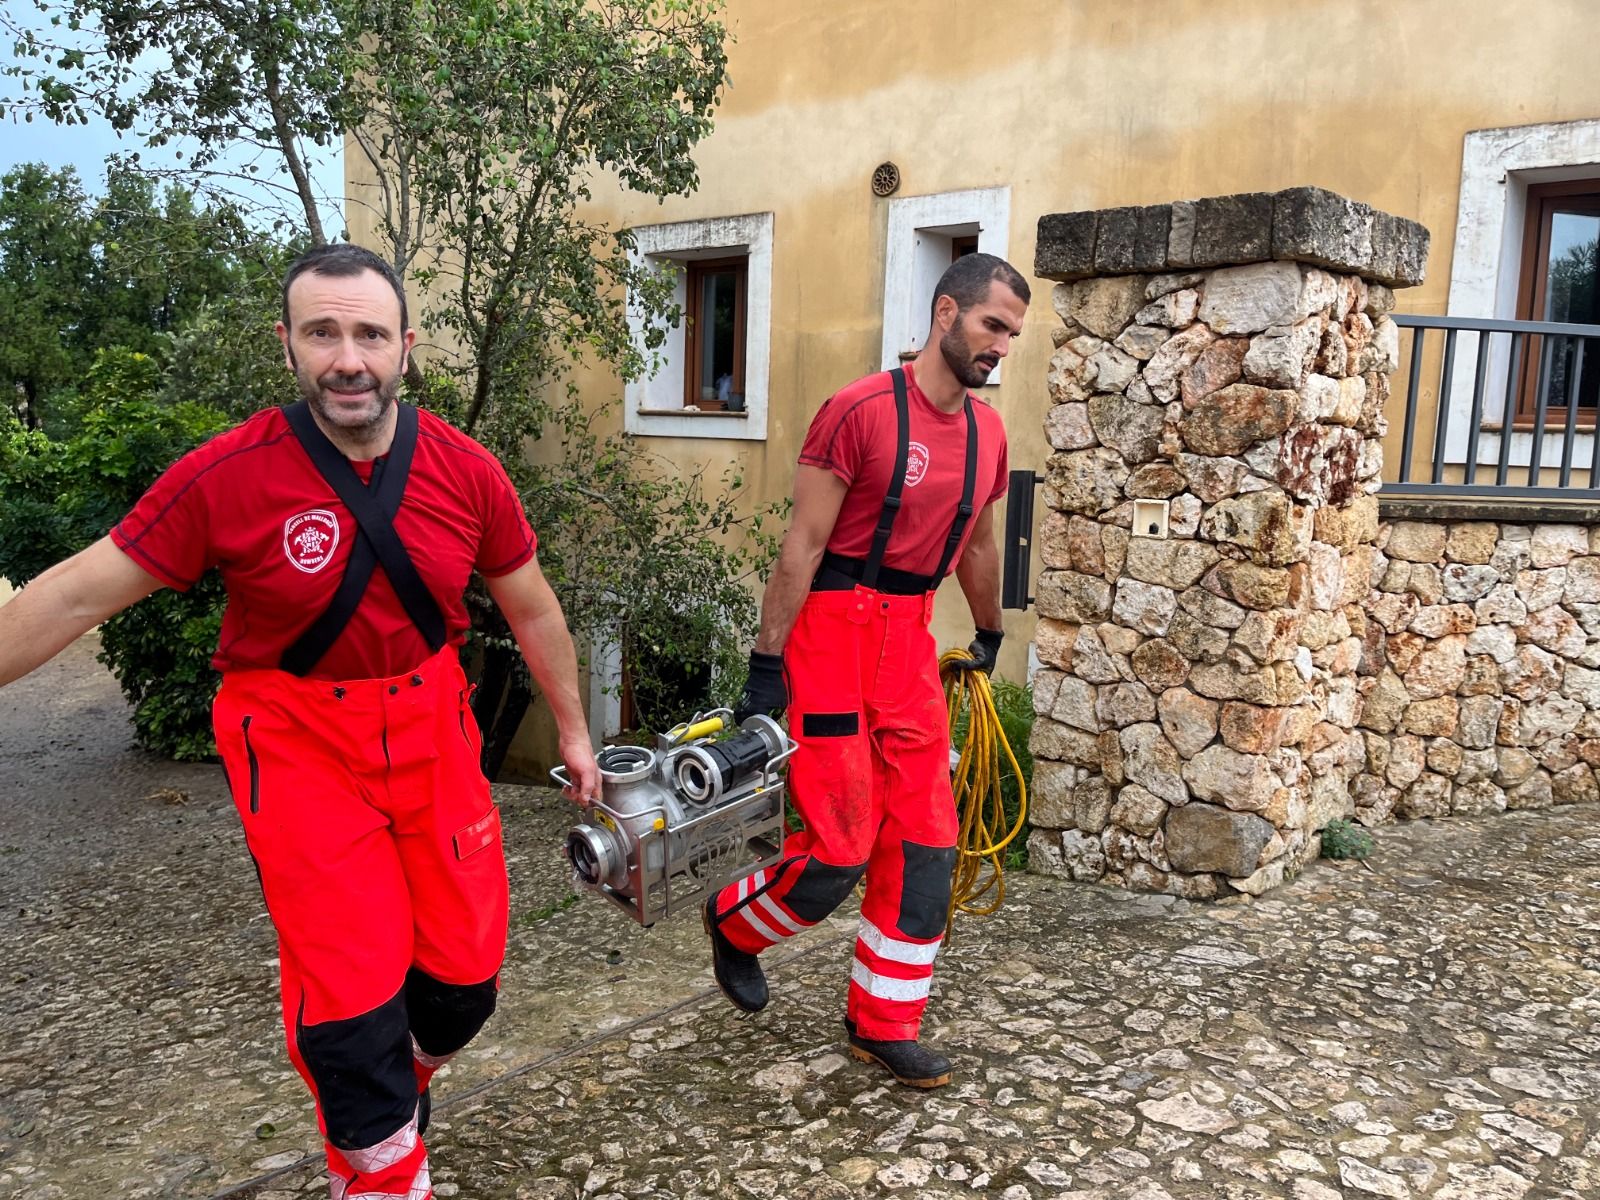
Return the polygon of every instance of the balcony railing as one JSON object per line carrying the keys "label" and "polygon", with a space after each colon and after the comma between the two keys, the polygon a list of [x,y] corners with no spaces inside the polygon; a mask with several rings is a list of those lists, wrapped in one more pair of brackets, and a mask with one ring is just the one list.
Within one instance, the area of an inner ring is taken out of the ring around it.
{"label": "balcony railing", "polygon": [[1410,332],[1409,358],[1400,460],[1385,471],[1384,495],[1600,499],[1600,438],[1596,429],[1596,384],[1600,377],[1600,325],[1394,314],[1395,324]]}

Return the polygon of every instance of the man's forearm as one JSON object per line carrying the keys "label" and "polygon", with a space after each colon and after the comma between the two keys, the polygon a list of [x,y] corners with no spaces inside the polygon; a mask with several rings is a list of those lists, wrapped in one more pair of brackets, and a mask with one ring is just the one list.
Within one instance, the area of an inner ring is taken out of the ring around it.
{"label": "man's forearm", "polygon": [[558,611],[526,617],[512,629],[530,672],[550,706],[557,723],[560,737],[589,740],[588,726],[578,691],[576,653],[562,614]]}
{"label": "man's forearm", "polygon": [[792,543],[792,539],[786,537],[777,566],[763,594],[760,629],[754,648],[760,653],[781,654],[805,600],[822,554],[822,548],[811,549]]}
{"label": "man's forearm", "polygon": [[988,547],[969,547],[958,566],[957,577],[976,627],[981,629],[1000,630],[1004,627],[1000,602],[1000,578],[998,553],[991,543]]}
{"label": "man's forearm", "polygon": [[159,581],[138,567],[107,539],[102,539],[89,548],[41,573],[0,609],[0,687],[36,669],[94,626],[159,587]]}
{"label": "man's forearm", "polygon": [[0,687],[29,673],[50,659],[96,623],[93,618],[74,614],[69,618],[63,618],[59,592],[47,573],[32,582],[0,610]]}

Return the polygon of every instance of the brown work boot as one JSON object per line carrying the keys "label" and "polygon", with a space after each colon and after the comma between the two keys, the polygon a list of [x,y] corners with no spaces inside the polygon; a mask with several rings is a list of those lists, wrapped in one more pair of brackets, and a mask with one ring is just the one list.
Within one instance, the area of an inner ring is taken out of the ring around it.
{"label": "brown work boot", "polygon": [[875,1062],[887,1069],[897,1081],[907,1086],[930,1089],[945,1085],[951,1080],[951,1064],[948,1058],[923,1046],[916,1040],[877,1041],[862,1037],[848,1016],[845,1020],[851,1055],[861,1062]]}
{"label": "brown work boot", "polygon": [[721,991],[736,1008],[746,1012],[758,1012],[767,1005],[769,998],[768,985],[757,955],[740,950],[719,931],[715,909],[714,895],[703,907],[703,922],[711,943],[714,978]]}

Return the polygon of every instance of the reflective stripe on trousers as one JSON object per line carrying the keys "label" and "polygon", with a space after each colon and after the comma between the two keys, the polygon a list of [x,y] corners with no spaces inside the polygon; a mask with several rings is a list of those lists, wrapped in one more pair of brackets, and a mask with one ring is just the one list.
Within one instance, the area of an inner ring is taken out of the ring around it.
{"label": "reflective stripe on trousers", "polygon": [[864,1036],[882,1041],[917,1037],[948,907],[957,818],[950,787],[948,722],[934,642],[928,630],[933,598],[893,596],[860,588],[810,593],[784,650],[790,694],[789,730],[799,747],[789,764],[790,793],[805,827],[787,840],[785,859],[722,891],[717,900],[720,929],[737,947],[756,953],[817,923],[845,899],[864,872],[867,884],[848,997],[849,1015]]}

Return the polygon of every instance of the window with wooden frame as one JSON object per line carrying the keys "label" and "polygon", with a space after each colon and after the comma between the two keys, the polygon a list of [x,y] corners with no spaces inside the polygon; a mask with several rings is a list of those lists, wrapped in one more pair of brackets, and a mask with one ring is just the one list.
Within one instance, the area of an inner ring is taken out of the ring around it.
{"label": "window with wooden frame", "polygon": [[745,407],[745,355],[748,278],[748,256],[685,261],[686,339],[684,405],[707,411],[743,412]]}
{"label": "window with wooden frame", "polygon": [[[1590,325],[1600,324],[1600,177],[1529,185],[1517,314],[1518,319]],[[1566,425],[1569,407],[1576,405],[1576,428],[1594,429],[1600,408],[1600,338],[1571,336],[1528,336],[1519,369],[1518,427],[1530,428],[1536,423],[1542,400],[1546,425]]]}
{"label": "window with wooden frame", "polygon": [[[659,368],[624,384],[624,430],[633,435],[762,442],[766,439],[770,384],[775,216],[770,211],[634,227],[630,260],[640,269],[669,275],[679,319],[674,327],[653,329],[643,305],[629,304],[629,329],[637,347],[650,358],[653,344]],[[720,391],[727,393],[716,411]]]}

